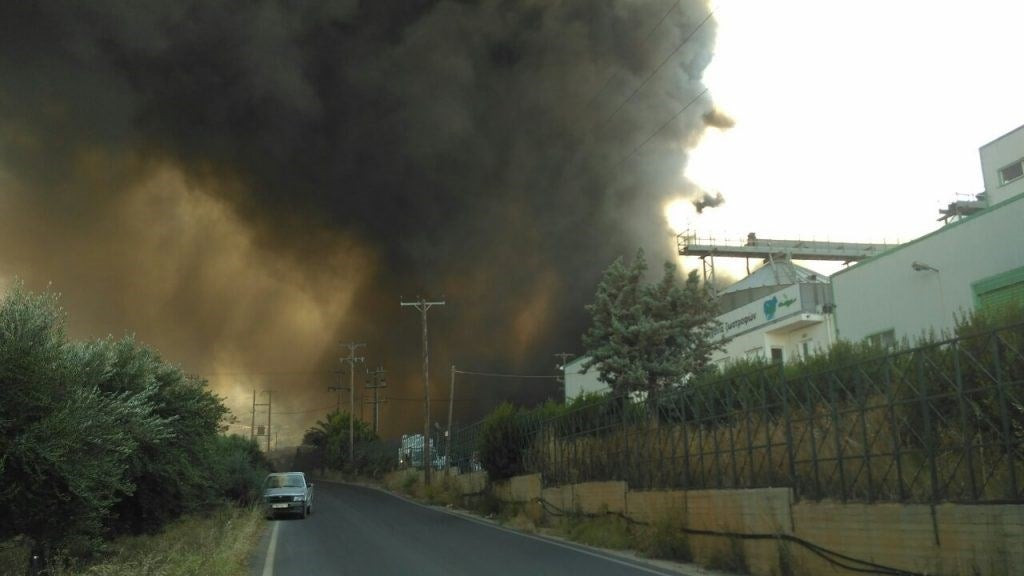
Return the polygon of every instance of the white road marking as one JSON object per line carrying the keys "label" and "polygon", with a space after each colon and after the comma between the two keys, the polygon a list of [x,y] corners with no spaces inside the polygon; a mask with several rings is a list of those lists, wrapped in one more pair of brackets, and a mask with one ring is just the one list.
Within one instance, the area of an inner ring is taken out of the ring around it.
{"label": "white road marking", "polygon": [[[671,576],[679,572],[645,566],[637,562],[631,562],[618,559],[608,555],[590,551],[578,546],[522,532],[508,528],[466,515],[423,504],[386,490],[379,491],[425,509],[443,513],[468,521],[516,535],[549,544],[628,567],[640,571],[661,576]],[[265,573],[264,576],[272,576]]]}
{"label": "white road marking", "polygon": [[274,562],[278,535],[278,531],[280,524],[279,522],[274,522],[263,569],[262,576],[273,576],[274,572]]}

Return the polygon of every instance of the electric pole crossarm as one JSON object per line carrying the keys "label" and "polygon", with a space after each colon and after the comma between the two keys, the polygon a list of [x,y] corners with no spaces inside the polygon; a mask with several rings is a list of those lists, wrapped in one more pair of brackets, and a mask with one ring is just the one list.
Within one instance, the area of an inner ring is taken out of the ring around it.
{"label": "electric pole crossarm", "polygon": [[379,431],[380,414],[379,405],[385,401],[380,398],[380,389],[388,386],[384,378],[385,370],[379,366],[375,371],[367,371],[368,378],[366,384],[366,388],[373,390],[373,400],[369,402],[373,404],[373,418],[374,433],[378,435]]}
{"label": "electric pole crossarm", "polygon": [[423,370],[424,392],[424,440],[423,445],[424,485],[430,485],[432,461],[430,450],[430,400],[429,377],[429,358],[427,312],[432,306],[444,306],[446,301],[428,301],[422,298],[417,301],[411,302],[401,301],[401,307],[414,307],[420,312],[422,325]]}
{"label": "electric pole crossarm", "polygon": [[365,347],[365,343],[350,342],[341,344],[349,349],[349,356],[339,359],[343,362],[348,362],[350,369],[350,384],[349,388],[350,394],[350,413],[349,418],[350,422],[349,431],[349,466],[354,465],[354,421],[355,417],[354,406],[354,366],[356,362],[363,362],[364,358],[355,356],[355,352],[358,348]]}

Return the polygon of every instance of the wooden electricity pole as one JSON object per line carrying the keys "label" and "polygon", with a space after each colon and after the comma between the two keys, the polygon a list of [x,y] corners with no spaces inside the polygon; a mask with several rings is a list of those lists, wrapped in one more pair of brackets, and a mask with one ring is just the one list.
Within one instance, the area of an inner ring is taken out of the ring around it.
{"label": "wooden electricity pole", "polygon": [[343,372],[339,371],[333,373],[338,374],[339,380],[338,385],[328,385],[328,391],[337,391],[336,406],[336,412],[340,414],[341,392],[345,389],[343,385]]}
{"label": "wooden electricity pole", "polygon": [[424,484],[430,486],[432,460],[430,456],[430,400],[429,377],[429,358],[427,312],[432,306],[444,306],[446,301],[428,301],[421,298],[417,301],[409,302],[401,301],[401,307],[411,306],[415,308],[421,313],[422,333],[422,356],[424,391],[424,431],[423,452],[424,474]]}
{"label": "wooden electricity pole", "polygon": [[380,410],[379,405],[385,401],[380,399],[379,393],[381,388],[388,387],[384,375],[386,372],[381,366],[374,370],[367,372],[367,377],[366,388],[373,389],[373,400],[369,402],[373,404],[373,429],[375,434],[379,434]]}
{"label": "wooden electricity pole", "polygon": [[453,362],[451,366],[448,418],[446,433],[445,464],[445,476],[448,477],[452,465],[450,457],[450,451],[451,445],[453,408],[455,384],[456,372],[456,368]]}
{"label": "wooden electricity pole", "polygon": [[350,367],[350,415],[349,438],[349,465],[354,466],[354,422],[355,418],[354,405],[354,366],[356,362],[364,362],[364,357],[355,357],[355,352],[358,348],[366,346],[364,343],[349,342],[341,345],[349,349],[349,356],[339,359],[343,362],[348,362]]}

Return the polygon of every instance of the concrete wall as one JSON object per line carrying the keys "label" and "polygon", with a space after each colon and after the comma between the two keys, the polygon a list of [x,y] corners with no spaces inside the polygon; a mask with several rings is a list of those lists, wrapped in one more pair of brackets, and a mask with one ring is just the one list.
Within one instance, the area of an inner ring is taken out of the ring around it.
{"label": "concrete wall", "polygon": [[488,477],[486,471],[478,471],[469,473],[452,476],[459,490],[462,495],[469,495],[482,493],[486,489]]}
{"label": "concrete wall", "polygon": [[[553,508],[590,514],[621,513],[638,522],[652,524],[671,519],[690,529],[745,534],[790,535],[851,557],[904,570],[941,576],[1014,576],[1024,573],[1024,505],[960,505],[846,504],[831,502],[794,502],[789,488],[771,488],[747,490],[632,491],[624,482],[593,482],[544,488],[538,474],[492,483],[492,491],[501,500],[527,505],[542,497]],[[748,540],[706,535],[690,535],[689,540],[696,562],[705,564],[739,546],[753,575],[768,576],[780,574],[780,555],[790,557],[794,576],[849,576],[856,573],[837,567],[800,545],[777,539]]]}
{"label": "concrete wall", "polygon": [[[955,314],[971,311],[974,305],[973,283],[993,276],[1024,267],[1024,194],[979,214],[946,227],[833,275],[832,284],[835,299],[838,337],[856,342],[872,334],[892,329],[896,339],[915,339],[930,329],[940,332],[953,329]],[[914,270],[913,262],[928,265],[936,270]]]}
{"label": "concrete wall", "polygon": [[1005,184],[1001,183],[999,176],[999,170],[1014,162],[1024,159],[1024,125],[981,147],[979,151],[985,188],[991,204],[1004,201],[1016,195],[1024,193],[1024,177]]}

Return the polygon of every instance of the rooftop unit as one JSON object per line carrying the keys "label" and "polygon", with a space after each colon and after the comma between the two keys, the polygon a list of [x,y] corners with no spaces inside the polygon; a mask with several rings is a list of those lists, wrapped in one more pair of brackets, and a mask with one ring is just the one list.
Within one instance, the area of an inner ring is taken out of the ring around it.
{"label": "rooftop unit", "polygon": [[967,216],[969,216],[988,208],[988,203],[986,193],[982,192],[974,196],[973,199],[965,200],[959,199],[951,203],[945,208],[939,210],[940,216],[937,220],[946,224],[957,221]]}
{"label": "rooftop unit", "polygon": [[713,239],[700,239],[694,231],[686,231],[677,236],[678,254],[685,256],[696,256],[702,260],[705,283],[714,291],[714,257],[757,258],[769,262],[776,260],[813,260],[851,262],[865,259],[876,255],[890,247],[885,244],[820,241],[767,239],[758,238],[754,232],[748,234],[745,242],[717,241]]}

